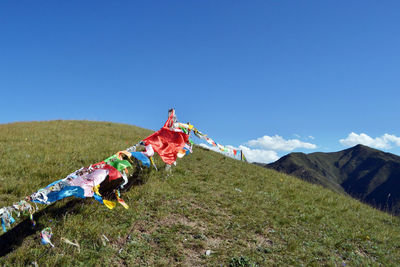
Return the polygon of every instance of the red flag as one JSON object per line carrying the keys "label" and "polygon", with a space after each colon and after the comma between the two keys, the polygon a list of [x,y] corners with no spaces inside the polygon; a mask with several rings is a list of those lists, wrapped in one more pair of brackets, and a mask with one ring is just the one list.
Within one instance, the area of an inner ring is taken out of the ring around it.
{"label": "red flag", "polygon": [[171,165],[176,161],[177,155],[180,149],[184,147],[185,143],[188,143],[189,135],[181,131],[175,131],[170,129],[170,127],[173,127],[174,119],[174,112],[171,112],[168,119],[162,128],[148,137],[143,140],[147,146],[148,145],[151,144],[153,148],[160,156],[163,161],[167,164]]}

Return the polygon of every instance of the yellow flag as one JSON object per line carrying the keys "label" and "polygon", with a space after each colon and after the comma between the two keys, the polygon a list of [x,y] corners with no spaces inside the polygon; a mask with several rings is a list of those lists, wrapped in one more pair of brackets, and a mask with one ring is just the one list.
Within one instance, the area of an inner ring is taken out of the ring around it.
{"label": "yellow flag", "polygon": [[116,205],[116,203],[115,202],[103,199],[103,204],[110,209],[113,209]]}

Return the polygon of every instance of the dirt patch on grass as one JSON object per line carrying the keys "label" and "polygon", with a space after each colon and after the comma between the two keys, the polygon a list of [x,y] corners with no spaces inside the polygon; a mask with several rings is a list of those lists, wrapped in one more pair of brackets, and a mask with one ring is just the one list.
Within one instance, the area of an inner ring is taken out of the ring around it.
{"label": "dirt patch on grass", "polygon": [[272,246],[273,244],[272,240],[270,240],[267,236],[259,234],[256,234],[254,238],[255,241],[254,244],[256,248],[263,247],[263,248]]}
{"label": "dirt patch on grass", "polygon": [[182,264],[182,266],[204,266],[204,263],[203,263],[201,251],[189,249],[185,249],[185,258]]}
{"label": "dirt patch on grass", "polygon": [[206,241],[206,245],[207,249],[217,249],[220,245],[222,241],[222,239],[218,237],[214,237],[210,238],[207,238]]}
{"label": "dirt patch on grass", "polygon": [[195,227],[197,223],[189,220],[189,219],[183,216],[179,215],[172,215],[164,218],[158,223],[164,226],[170,226],[178,224],[180,224],[191,227]]}

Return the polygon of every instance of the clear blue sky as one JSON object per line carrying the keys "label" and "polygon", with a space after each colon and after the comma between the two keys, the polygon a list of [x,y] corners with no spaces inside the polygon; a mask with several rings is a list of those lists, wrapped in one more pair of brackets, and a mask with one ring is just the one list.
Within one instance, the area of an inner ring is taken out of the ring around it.
{"label": "clear blue sky", "polygon": [[[82,119],[121,122],[156,130],[161,127],[166,118],[168,108],[175,106],[179,120],[190,122],[221,144],[247,147],[262,155],[266,151],[274,151],[280,156],[293,151],[335,151],[343,149],[362,139],[362,132],[372,139],[369,144],[390,152],[400,154],[399,104],[400,94],[400,2],[395,1],[187,1],[20,1],[0,1],[0,88],[1,94],[0,123],[20,121],[66,119]],[[278,149],[273,142],[283,145],[311,143],[315,148],[300,145]],[[346,140],[353,131],[356,141]],[[268,143],[259,139],[264,136],[271,138]]]}

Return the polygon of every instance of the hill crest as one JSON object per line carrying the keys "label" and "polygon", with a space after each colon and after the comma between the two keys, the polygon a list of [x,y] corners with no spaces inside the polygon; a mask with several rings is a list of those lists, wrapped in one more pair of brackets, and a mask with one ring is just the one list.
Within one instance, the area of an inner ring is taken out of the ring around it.
{"label": "hill crest", "polygon": [[[196,147],[193,153],[181,159],[168,178],[165,171],[152,171],[148,173],[144,183],[133,187],[122,195],[130,210],[120,207],[110,210],[90,199],[65,199],[48,206],[40,206],[40,211],[35,215],[36,225],[33,229],[28,219],[22,220],[5,234],[0,235],[0,266],[24,266],[36,261],[38,265],[65,266],[77,265],[138,266],[209,266],[224,265],[228,266],[349,265],[397,265],[400,261],[400,221],[396,218],[371,208],[351,198],[281,173],[235,160],[214,152]],[[151,131],[128,125],[100,122],[78,121],[51,121],[0,125],[0,206],[5,206],[18,200],[58,178],[62,178],[75,170],[101,160],[149,135]],[[44,227],[51,227],[53,231],[52,243],[56,246],[51,249],[41,244],[38,235]],[[65,238],[80,245],[80,250],[64,242]],[[162,167],[160,159],[156,158],[156,164]]]}

